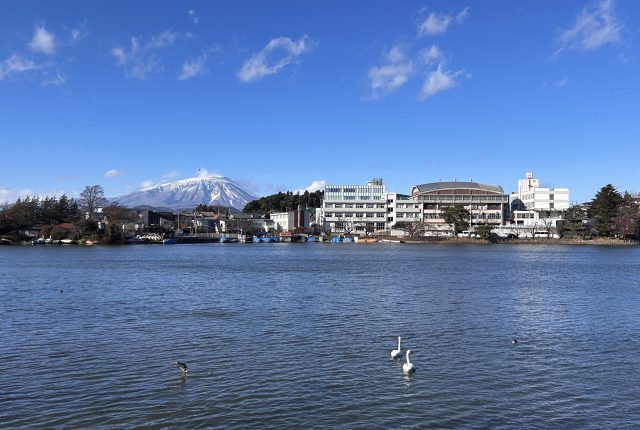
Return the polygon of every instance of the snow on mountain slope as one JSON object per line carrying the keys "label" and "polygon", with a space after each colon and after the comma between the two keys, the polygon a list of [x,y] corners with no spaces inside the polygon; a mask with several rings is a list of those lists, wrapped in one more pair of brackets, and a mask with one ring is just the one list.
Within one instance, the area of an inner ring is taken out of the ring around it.
{"label": "snow on mountain slope", "polygon": [[144,205],[156,207],[165,207],[173,209],[194,207],[199,204],[216,205],[236,208],[240,210],[250,201],[259,198],[228,178],[220,176],[213,176],[205,178],[197,177],[152,186],[133,193],[113,198],[112,201],[127,207],[134,207]]}

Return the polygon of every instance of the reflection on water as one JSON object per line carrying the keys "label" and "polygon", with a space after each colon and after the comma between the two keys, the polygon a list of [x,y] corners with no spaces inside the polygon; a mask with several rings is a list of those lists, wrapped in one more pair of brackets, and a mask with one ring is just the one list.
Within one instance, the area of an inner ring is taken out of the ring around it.
{"label": "reflection on water", "polygon": [[[2,428],[128,428],[132,427],[185,428],[431,428],[638,428],[640,391],[635,377],[640,369],[640,290],[640,250],[633,248],[538,246],[445,246],[278,244],[224,246],[210,245],[148,246],[73,248],[13,247],[0,249],[0,423]],[[177,359],[189,365],[189,377],[182,377],[169,363]],[[404,376],[402,369],[408,348],[417,372]],[[399,335],[402,339],[402,356],[388,362]]]}

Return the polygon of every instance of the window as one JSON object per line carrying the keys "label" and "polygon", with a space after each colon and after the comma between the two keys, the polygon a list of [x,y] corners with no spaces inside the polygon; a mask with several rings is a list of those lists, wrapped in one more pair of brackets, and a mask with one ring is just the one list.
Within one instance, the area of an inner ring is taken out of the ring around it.
{"label": "window", "polygon": [[362,208],[365,206],[362,204],[356,204],[355,207],[358,208]]}
{"label": "window", "polygon": [[374,208],[374,205],[372,204],[367,204],[366,207],[369,208]]}
{"label": "window", "polygon": [[334,204],[334,208],[341,208],[344,206],[341,204]]}
{"label": "window", "polygon": [[345,208],[353,208],[353,204],[347,204],[346,203]]}
{"label": "window", "polygon": [[549,196],[549,200],[554,200],[554,194],[550,194]]}

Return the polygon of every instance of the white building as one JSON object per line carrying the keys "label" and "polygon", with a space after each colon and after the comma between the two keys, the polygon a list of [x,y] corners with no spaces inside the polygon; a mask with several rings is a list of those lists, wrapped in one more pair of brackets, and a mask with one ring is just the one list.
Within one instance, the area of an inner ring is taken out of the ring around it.
{"label": "white building", "polygon": [[310,224],[310,209],[301,207],[299,206],[297,210],[278,213],[271,213],[270,216],[274,223],[275,229],[279,231],[300,232],[305,232],[309,230]]}
{"label": "white building", "polygon": [[533,173],[527,172],[524,179],[518,180],[518,191],[511,194],[511,207],[513,215],[513,220],[516,225],[525,225],[535,223],[539,223],[550,224],[554,227],[557,220],[563,219],[564,213],[569,207],[569,188],[560,188],[540,187],[539,180],[533,177]]}
{"label": "white building", "polygon": [[527,171],[525,178],[518,180],[518,191],[511,194],[512,223],[505,228],[510,229],[516,228],[518,237],[534,237],[539,235],[549,237],[556,235],[550,230],[556,227],[557,221],[564,219],[564,213],[569,207],[569,188],[562,188],[540,187],[539,179],[533,177],[533,173]]}
{"label": "white building", "polygon": [[387,197],[382,179],[378,178],[368,181],[366,185],[326,185],[325,190],[322,211],[319,210],[317,222],[328,227],[333,231],[341,233],[352,233],[361,234],[372,233],[377,230],[385,229],[387,224]]}

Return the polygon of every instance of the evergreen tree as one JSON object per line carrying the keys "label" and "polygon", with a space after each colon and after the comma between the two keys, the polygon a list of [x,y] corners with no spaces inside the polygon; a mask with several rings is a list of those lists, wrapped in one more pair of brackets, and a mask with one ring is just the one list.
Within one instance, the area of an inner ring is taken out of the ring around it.
{"label": "evergreen tree", "polygon": [[589,217],[595,221],[595,225],[599,236],[604,237],[609,237],[614,230],[613,219],[617,214],[618,208],[623,202],[623,198],[613,185],[609,184],[600,189],[591,202],[588,212]]}
{"label": "evergreen tree", "polygon": [[442,217],[446,223],[452,225],[454,232],[456,236],[459,231],[464,230],[469,227],[469,219],[470,215],[469,211],[459,204],[454,205],[446,207],[442,209]]}
{"label": "evergreen tree", "polygon": [[256,213],[267,214],[273,212],[282,212],[294,210],[300,205],[304,207],[315,208],[321,207],[324,194],[323,190],[310,193],[306,191],[302,194],[294,193],[290,191],[285,193],[280,192],[248,202],[244,207],[243,212],[250,213]]}

